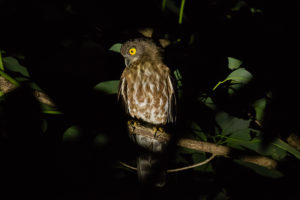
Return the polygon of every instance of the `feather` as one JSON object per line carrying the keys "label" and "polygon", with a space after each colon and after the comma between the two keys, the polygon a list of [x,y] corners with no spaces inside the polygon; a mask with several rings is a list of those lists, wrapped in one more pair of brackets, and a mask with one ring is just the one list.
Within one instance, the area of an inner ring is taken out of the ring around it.
{"label": "feather", "polygon": [[124,111],[125,109],[126,113],[128,113],[127,92],[127,82],[125,78],[126,77],[121,77],[120,84],[119,82],[118,98],[118,102],[121,102],[124,107]]}
{"label": "feather", "polygon": [[176,97],[174,87],[175,83],[173,78],[172,78],[169,73],[167,80],[168,94],[168,105],[169,103],[168,112],[168,122],[175,123],[176,119]]}

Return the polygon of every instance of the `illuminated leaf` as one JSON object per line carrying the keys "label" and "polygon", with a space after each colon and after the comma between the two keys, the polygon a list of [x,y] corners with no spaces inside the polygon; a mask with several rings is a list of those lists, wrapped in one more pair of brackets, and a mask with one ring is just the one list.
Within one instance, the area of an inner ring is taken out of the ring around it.
{"label": "illuminated leaf", "polygon": [[284,175],[280,172],[274,169],[269,169],[252,163],[246,162],[239,160],[235,160],[235,162],[241,165],[249,168],[256,172],[256,173],[266,177],[273,178],[279,178],[283,176]]}
{"label": "illuminated leaf", "polygon": [[119,80],[110,80],[112,81],[108,81],[102,82],[98,84],[94,87],[95,90],[103,92],[107,94],[116,94],[118,91],[119,84]]}
{"label": "illuminated leaf", "polygon": [[232,83],[229,88],[228,93],[231,95],[235,93],[235,91],[237,91],[242,87],[247,84],[251,81],[253,77],[251,73],[249,72],[244,68],[238,68],[238,69],[234,71],[230,74],[229,75],[226,79],[227,80],[231,80],[231,84]]}
{"label": "illuminated leaf", "polygon": [[63,140],[66,141],[75,140],[79,138],[80,136],[80,131],[79,127],[75,126],[73,126],[69,127],[64,133],[63,136]]}
{"label": "illuminated leaf", "polygon": [[21,74],[26,77],[30,77],[28,70],[23,66],[21,65],[20,64],[15,58],[11,57],[7,57],[3,58],[3,63],[4,67],[10,71],[22,73]]}
{"label": "illuminated leaf", "polygon": [[114,51],[115,52],[120,53],[121,45],[123,44],[119,43],[117,43],[115,44],[109,48],[110,51]]}
{"label": "illuminated leaf", "polygon": [[276,139],[276,140],[272,142],[273,145],[286,151],[290,153],[299,159],[300,159],[300,151],[299,151],[288,144],[280,139]]}
{"label": "illuminated leaf", "polygon": [[228,67],[229,69],[234,70],[240,67],[242,63],[243,62],[237,59],[232,57],[228,57]]}
{"label": "illuminated leaf", "polygon": [[227,113],[223,112],[220,112],[216,114],[216,121],[222,130],[222,133],[220,134],[225,135],[232,134],[238,131],[243,130],[248,130],[250,122],[250,120],[246,120],[242,119],[232,116]]}
{"label": "illuminated leaf", "polygon": [[264,113],[267,103],[267,99],[265,98],[261,98],[254,102],[253,106],[255,110],[256,114],[256,118],[259,122],[260,121],[263,119]]}

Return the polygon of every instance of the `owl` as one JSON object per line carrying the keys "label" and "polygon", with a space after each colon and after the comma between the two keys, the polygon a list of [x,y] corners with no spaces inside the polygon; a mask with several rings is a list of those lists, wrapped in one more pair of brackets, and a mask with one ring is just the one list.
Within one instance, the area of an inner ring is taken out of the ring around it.
{"label": "owl", "polygon": [[[118,94],[118,99],[123,102],[127,114],[132,118],[145,123],[154,127],[161,127],[175,122],[176,116],[175,108],[176,100],[174,86],[169,68],[163,63],[162,54],[162,49],[149,39],[136,39],[125,42],[121,47],[121,55],[124,57],[126,66],[121,76]],[[161,187],[165,184],[166,172],[162,164],[162,152],[165,148],[165,144],[163,144],[154,139],[144,138],[134,135],[132,139],[139,145],[151,151],[139,155],[137,161],[138,179],[143,183],[149,183]]]}
{"label": "owl", "polygon": [[175,122],[175,104],[176,102],[174,86],[170,73],[170,69],[162,62],[162,49],[158,47],[155,43],[148,39],[135,39],[124,43],[121,47],[121,53],[125,60],[125,64],[126,66],[121,76],[118,97],[124,104],[126,112],[133,118],[155,125],[163,125]]}

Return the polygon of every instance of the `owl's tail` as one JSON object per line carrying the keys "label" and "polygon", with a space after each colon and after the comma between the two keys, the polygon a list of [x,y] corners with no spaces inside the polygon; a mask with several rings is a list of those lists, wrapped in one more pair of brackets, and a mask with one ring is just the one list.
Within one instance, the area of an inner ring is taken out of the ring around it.
{"label": "owl's tail", "polygon": [[161,156],[148,152],[138,156],[137,161],[137,168],[138,178],[139,182],[145,185],[153,185],[157,187],[163,187],[166,183],[166,170],[165,165]]}

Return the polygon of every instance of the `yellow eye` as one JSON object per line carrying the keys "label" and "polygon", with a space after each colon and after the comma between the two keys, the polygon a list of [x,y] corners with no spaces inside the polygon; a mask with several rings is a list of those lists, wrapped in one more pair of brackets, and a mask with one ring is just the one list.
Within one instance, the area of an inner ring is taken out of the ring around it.
{"label": "yellow eye", "polygon": [[135,55],[136,53],[136,49],[135,48],[131,48],[130,50],[129,48],[129,54],[131,55]]}

